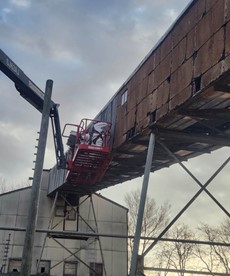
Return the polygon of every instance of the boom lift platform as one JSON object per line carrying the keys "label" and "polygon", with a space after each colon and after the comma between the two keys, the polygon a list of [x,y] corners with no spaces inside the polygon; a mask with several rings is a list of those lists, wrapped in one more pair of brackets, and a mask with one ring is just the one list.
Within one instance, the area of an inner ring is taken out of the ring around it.
{"label": "boom lift platform", "polygon": [[[111,156],[109,147],[110,133],[111,124],[106,122],[88,119],[82,119],[79,125],[74,125],[66,124],[63,131],[63,136],[68,138],[67,144],[69,148],[67,152],[67,171],[66,179],[69,184],[77,185],[89,186],[93,185],[99,181],[103,176],[111,160]],[[72,129],[70,136],[66,136],[65,132],[67,125],[76,127],[74,131]]]}
{"label": "boom lift platform", "polygon": [[[111,160],[109,145],[110,134],[109,133],[111,127],[110,123],[87,119],[82,120],[79,125],[66,124],[62,135],[69,138],[67,144],[69,148],[66,154],[64,153],[58,108],[59,105],[51,101],[50,114],[52,125],[57,164],[57,168],[61,171],[65,171],[65,183],[74,187],[76,185],[82,187],[85,185],[88,187],[92,186],[102,178]],[[0,70],[15,83],[15,87],[19,91],[20,95],[24,98],[39,111],[42,112],[44,100],[44,93],[35,83],[31,81],[17,65],[0,49]],[[70,136],[66,136],[65,132],[67,125],[74,127],[75,129]]]}

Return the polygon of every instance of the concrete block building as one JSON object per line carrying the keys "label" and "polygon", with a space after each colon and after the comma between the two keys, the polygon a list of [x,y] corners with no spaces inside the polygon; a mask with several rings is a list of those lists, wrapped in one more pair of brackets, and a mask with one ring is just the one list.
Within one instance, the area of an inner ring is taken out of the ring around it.
{"label": "concrete block building", "polygon": [[[49,171],[44,171],[42,177],[36,233],[32,255],[32,274],[35,275],[71,276],[72,275],[106,276],[127,275],[127,239],[114,236],[127,236],[127,209],[99,195],[95,194],[89,197],[86,196],[76,200],[76,196],[71,195],[71,197],[62,194],[58,196],[54,206],[55,199],[47,196],[47,190],[49,178]],[[25,230],[27,223],[27,216],[31,192],[31,187],[27,187],[0,195],[0,264],[2,273],[10,273],[7,275],[19,275],[24,242]],[[96,233],[104,234],[98,238]]]}

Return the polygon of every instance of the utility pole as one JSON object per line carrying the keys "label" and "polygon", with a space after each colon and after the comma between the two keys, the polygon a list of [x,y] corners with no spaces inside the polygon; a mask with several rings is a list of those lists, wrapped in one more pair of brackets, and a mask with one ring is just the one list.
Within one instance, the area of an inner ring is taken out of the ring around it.
{"label": "utility pole", "polygon": [[23,252],[22,257],[22,264],[21,269],[20,276],[28,276],[31,274],[32,254],[37,217],[39,200],[40,189],[40,185],[43,168],[46,144],[48,131],[50,111],[52,90],[53,82],[52,80],[47,80],[46,85],[42,115],[39,138],[37,154],[33,179],[29,209],[28,213],[27,226],[25,236]]}

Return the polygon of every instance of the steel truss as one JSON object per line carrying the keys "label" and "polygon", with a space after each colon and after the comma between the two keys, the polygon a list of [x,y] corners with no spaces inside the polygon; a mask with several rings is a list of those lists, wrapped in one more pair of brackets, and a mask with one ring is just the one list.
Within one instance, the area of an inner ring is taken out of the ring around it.
{"label": "steel truss", "polygon": [[[212,275],[211,273],[202,271],[168,269],[152,267],[141,266],[142,271],[136,271],[137,263],[137,258],[141,259],[143,263],[144,257],[155,247],[158,242],[175,242],[222,246],[229,247],[230,243],[225,243],[193,240],[187,240],[164,238],[164,236],[167,232],[191,205],[203,191],[207,194],[226,215],[230,218],[230,214],[224,207],[207,189],[208,186],[230,161],[230,157],[229,156],[204,184],[202,184],[171,150],[160,140],[156,138],[156,144],[158,145],[182,167],[199,186],[200,188],[198,191],[172,220],[159,235],[158,237],[147,237],[137,236],[115,235],[100,233],[98,231],[98,226],[93,202],[92,195],[87,197],[80,203],[76,206],[74,206],[70,203],[65,195],[56,193],[50,213],[50,217],[48,225],[48,229],[36,229],[35,231],[39,233],[46,233],[42,247],[40,257],[38,261],[37,270],[38,271],[39,264],[42,258],[44,248],[45,248],[47,237],[52,238],[55,242],[69,253],[70,255],[50,268],[50,270],[69,259],[71,256],[75,257],[77,261],[85,265],[89,269],[95,273],[94,269],[78,257],[77,254],[83,249],[87,249],[88,246],[98,241],[104,270],[104,275],[106,276],[106,270],[104,262],[103,250],[101,244],[100,237],[132,239],[139,239],[137,248],[138,250],[140,239],[152,240],[152,244],[147,248],[141,256],[136,255],[136,261],[134,273],[129,275],[144,275],[144,271],[164,271],[176,273],[180,272],[185,274],[190,273],[198,275]],[[73,231],[59,231],[54,229],[61,223],[64,222],[68,215],[67,212],[64,218],[60,219],[60,221],[54,225],[53,222],[55,208],[58,197],[61,197],[65,202],[76,214],[77,218],[77,224],[79,217],[87,226],[91,232],[87,232]],[[89,198],[96,227],[96,232],[81,215],[78,208]],[[74,251],[70,250],[62,244],[58,239],[83,239],[94,238],[84,248],[82,247]],[[154,133],[150,141],[151,144],[149,156],[147,159],[148,166],[146,166],[147,174],[150,172],[150,165],[152,161],[152,154],[154,150]],[[25,231],[25,228],[5,227],[0,227],[0,230],[17,231]],[[145,179],[143,182],[145,186],[145,192],[147,192],[148,178],[145,170]],[[214,275],[229,275],[223,273],[215,272]],[[145,201],[142,197],[142,209]],[[139,218],[139,223],[138,227],[140,227],[141,220]]]}
{"label": "steel truss", "polygon": [[[44,233],[46,234],[41,252],[44,250],[45,244],[47,237],[57,236],[60,235],[63,237],[74,239],[78,239],[82,237],[94,238],[103,237],[109,238],[128,239],[134,239],[135,236],[129,235],[116,235],[101,233],[90,232],[67,231],[61,231],[49,229],[36,229],[35,232],[40,233]],[[175,242],[192,244],[205,245],[209,245],[226,247],[230,247],[230,243],[213,242],[201,240],[178,239],[166,238],[145,237],[141,236],[139,240],[145,240],[156,241],[157,238],[161,242],[166,242],[175,243]],[[181,272],[186,273],[195,273],[194,271],[192,272],[189,270],[180,270],[168,269],[149,267],[144,267],[144,270],[155,271]],[[15,227],[0,227],[0,231],[6,231],[25,232],[26,230],[25,228]],[[56,239],[54,239],[58,244],[66,249],[71,255],[71,256],[75,256],[81,249],[86,249],[87,247],[82,248],[77,250],[73,252],[70,251],[66,248]],[[69,256],[64,259],[51,267],[51,269],[57,266],[67,260],[68,260]],[[213,275],[207,272],[198,272],[197,270],[196,275]],[[213,273],[216,275],[229,275],[222,273]],[[88,244],[88,246],[95,242],[95,239]],[[40,260],[43,257],[41,253]],[[79,260],[77,256],[75,257]],[[52,209],[51,212],[52,215]]]}
{"label": "steel truss", "polygon": [[[136,230],[134,238],[134,244],[131,262],[130,272],[129,276],[144,275],[144,270],[159,271],[176,272],[193,273],[205,275],[213,275],[205,272],[202,273],[198,271],[187,271],[168,269],[154,268],[148,267],[144,267],[144,258],[156,245],[159,241],[163,240],[163,237],[181,216],[191,205],[203,191],[207,194],[226,215],[230,218],[230,213],[224,207],[207,189],[208,186],[214,179],[224,168],[228,164],[230,160],[230,155],[223,163],[212,175],[203,185],[192,173],[181,161],[162,141],[162,140],[156,137],[156,143],[177,163],[183,168],[186,172],[200,187],[200,188],[192,198],[185,205],[181,210],[171,221],[159,235],[143,253],[142,255],[138,256],[139,243],[140,239],[140,230],[142,225],[143,211],[143,206],[145,206],[146,192],[148,186],[148,182],[147,185],[143,179],[143,182],[141,194],[140,203],[138,214]],[[155,134],[152,132],[150,136],[148,151],[145,168],[151,166],[153,160],[148,158],[149,155],[153,156],[154,149],[153,142],[154,137],[155,139]],[[149,172],[145,170],[144,179],[148,176]],[[216,275],[228,275],[221,273],[213,273]],[[175,240],[175,242],[183,242],[180,240]],[[212,244],[211,242],[206,244]],[[230,136],[225,134],[225,136]]]}
{"label": "steel truss", "polygon": [[[98,241],[104,273],[105,276],[107,275],[106,270],[104,259],[103,252],[100,239],[100,235],[98,235],[98,226],[97,221],[92,195],[89,195],[76,206],[73,206],[68,200],[66,195],[61,194],[60,197],[64,200],[65,204],[71,208],[70,211],[74,211],[77,219],[77,231],[54,231],[55,228],[62,223],[64,223],[68,216],[68,213],[66,212],[63,218],[58,221],[54,226],[53,221],[55,210],[56,205],[59,194],[58,195],[58,191],[55,196],[50,214],[50,217],[48,226],[48,230],[36,230],[36,232],[41,232],[46,233],[45,237],[40,254],[40,257],[37,264],[37,272],[38,274],[39,265],[41,261],[43,253],[46,243],[47,237],[52,238],[55,242],[69,253],[69,256],[59,262],[51,267],[50,266],[50,270],[51,270],[58,265],[65,262],[67,260],[72,256],[76,258],[77,261],[81,263],[85,266],[90,270],[96,273],[96,271],[80,258],[76,255],[83,249],[87,249],[89,246]],[[80,215],[79,208],[87,199],[90,199],[90,208],[92,209],[94,221],[96,227],[96,231],[90,226],[84,218]],[[80,248],[75,251],[70,250],[59,241],[59,239],[70,239],[77,238],[81,240],[88,240],[91,236],[92,240],[85,246]],[[78,236],[78,225],[79,217],[87,226],[91,232],[87,233],[80,233]]]}

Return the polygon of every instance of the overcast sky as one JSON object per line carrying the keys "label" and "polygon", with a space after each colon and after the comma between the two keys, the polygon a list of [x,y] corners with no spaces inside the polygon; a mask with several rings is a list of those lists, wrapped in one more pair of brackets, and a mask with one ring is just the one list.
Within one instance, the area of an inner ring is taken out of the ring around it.
{"label": "overcast sky", "polygon": [[[44,91],[46,79],[54,79],[53,100],[60,104],[60,113],[62,126],[66,123],[72,123],[76,124],[83,118],[93,118],[114,94],[187,5],[191,0],[119,0],[113,1],[100,0],[0,0],[0,44],[3,51]],[[33,175],[32,171],[37,134],[40,126],[40,113],[20,97],[13,84],[5,75],[0,72],[0,146],[1,150],[0,167],[0,177],[4,179],[10,184],[20,184]],[[149,194],[161,203],[168,199],[172,204],[172,214],[178,212],[197,190],[197,184],[193,183],[178,166],[173,166],[169,169],[165,169],[153,174],[150,179]],[[186,163],[201,181],[205,181],[209,178],[212,171],[227,158],[230,149],[224,149],[213,154]],[[218,208],[204,194],[188,211],[182,219],[189,222],[196,217],[198,222],[203,216],[207,220],[213,221],[217,218],[212,213],[219,214]],[[104,195],[122,204],[125,193],[130,190],[140,188],[142,183],[141,178],[137,180],[119,185],[100,192]],[[227,175],[228,167],[210,187],[220,201],[229,207],[229,201],[226,193],[229,192]],[[45,163],[45,168],[51,168],[55,163],[55,159],[51,129],[50,127]]]}

